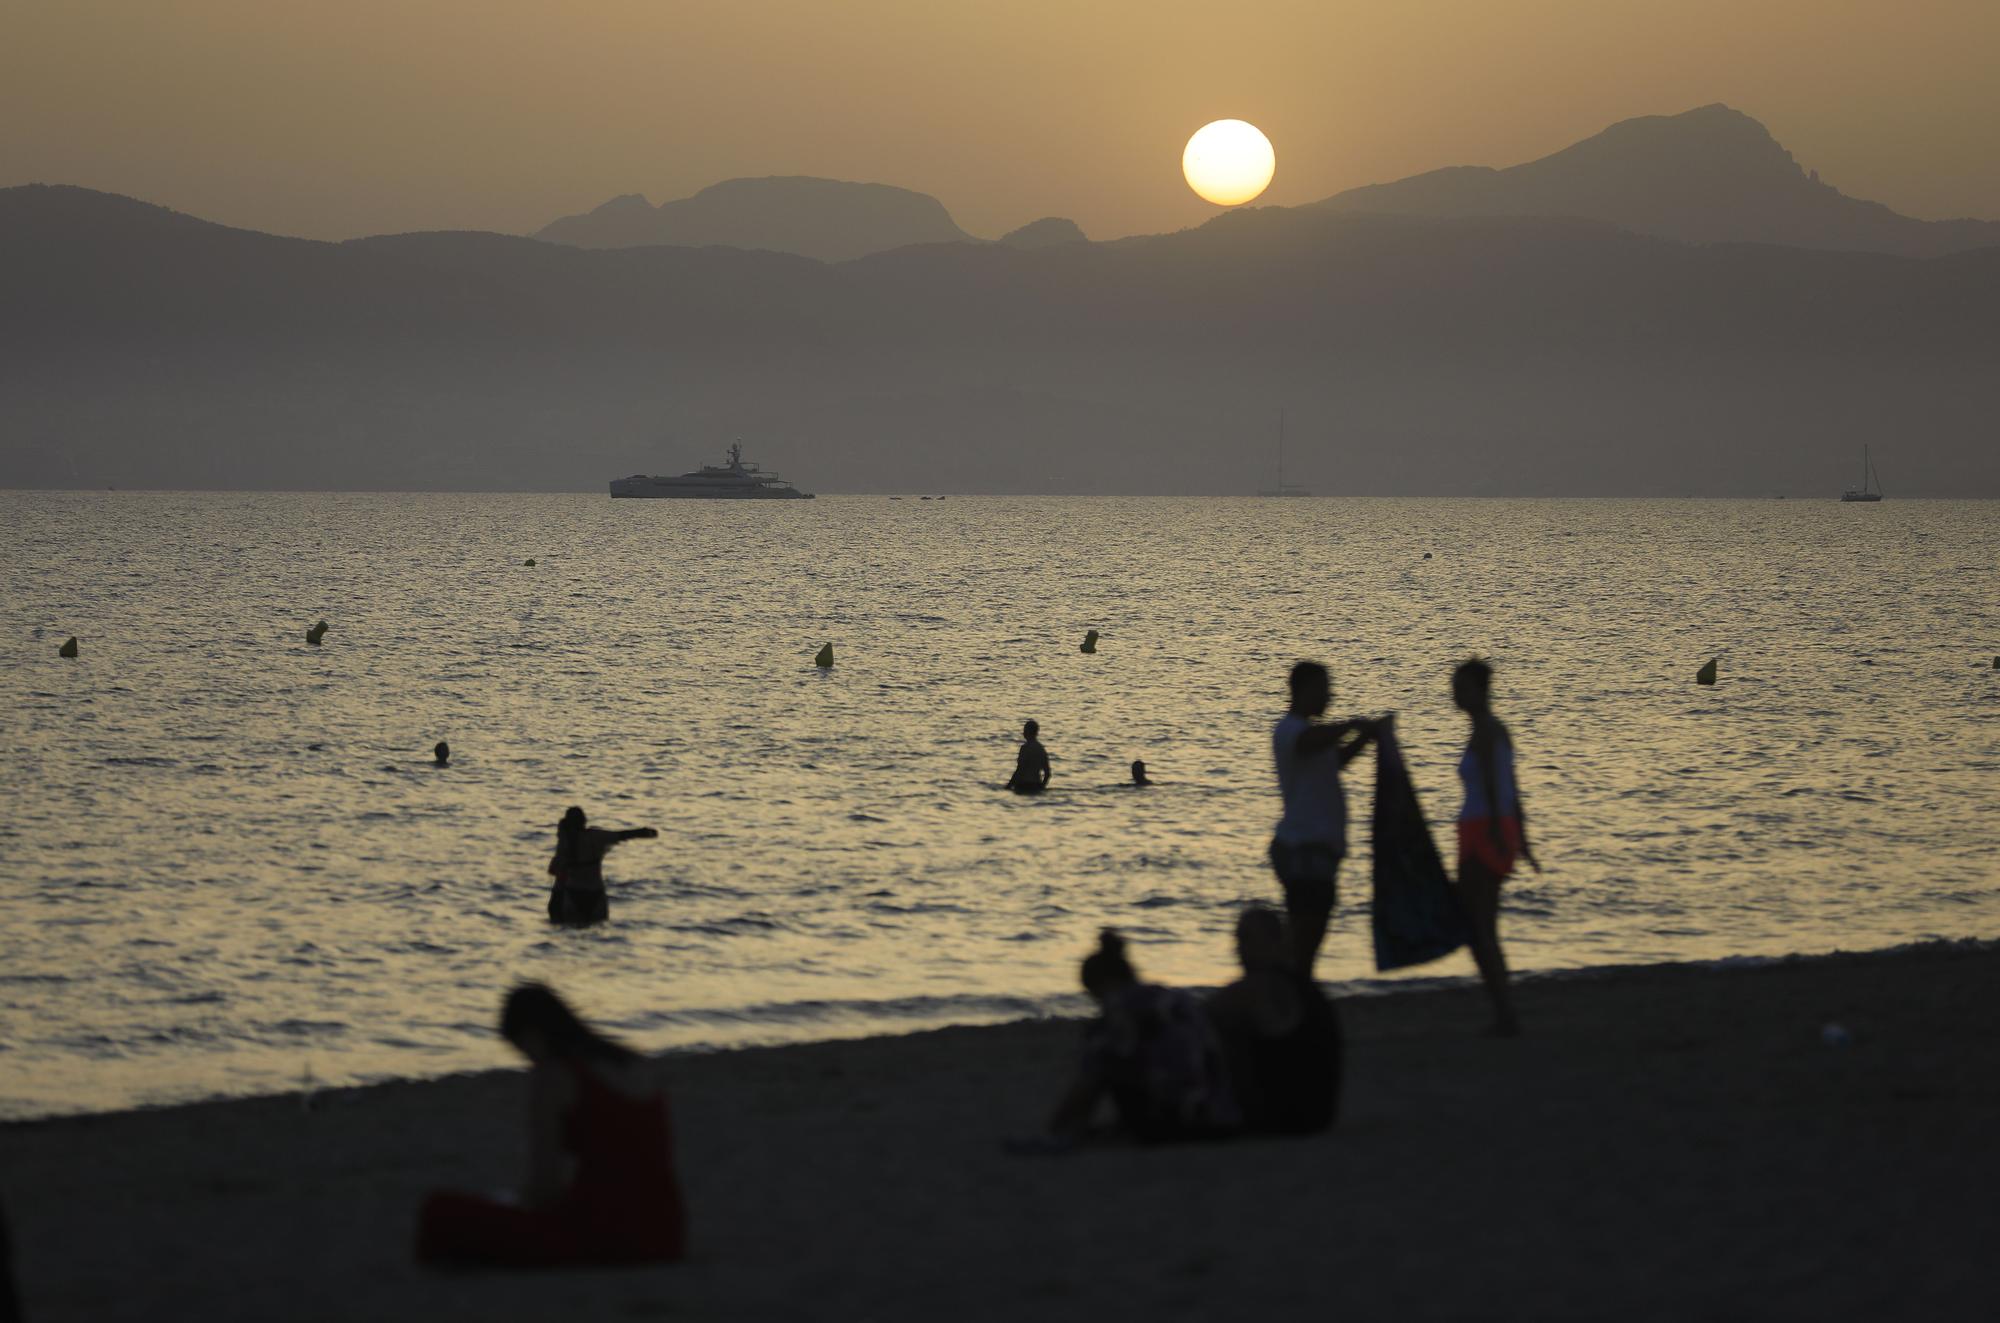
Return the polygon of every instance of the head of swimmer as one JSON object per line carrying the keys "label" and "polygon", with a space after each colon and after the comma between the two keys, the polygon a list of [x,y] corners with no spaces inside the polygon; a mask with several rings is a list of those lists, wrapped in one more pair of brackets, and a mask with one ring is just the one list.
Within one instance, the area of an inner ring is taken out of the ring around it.
{"label": "head of swimmer", "polygon": [[1131,767],[1132,784],[1141,786],[1149,784],[1146,765],[1143,760],[1134,760]]}
{"label": "head of swimmer", "polygon": [[1489,663],[1476,657],[1459,664],[1452,675],[1452,692],[1454,705],[1471,716],[1477,716],[1489,710],[1492,669]]}
{"label": "head of swimmer", "polygon": [[1039,729],[1039,723],[1032,718],[1024,722],[1022,730],[1023,743],[1032,743],[1038,741]]}
{"label": "head of swimmer", "polygon": [[1085,958],[1081,967],[1081,980],[1086,991],[1101,1005],[1119,990],[1137,982],[1137,976],[1125,953],[1125,942],[1116,931],[1106,928],[1100,934],[1098,948]]}
{"label": "head of swimmer", "polygon": [[1330,701],[1331,689],[1329,673],[1323,664],[1311,661],[1299,661],[1291,670],[1289,680],[1291,712],[1310,717],[1323,715]]}

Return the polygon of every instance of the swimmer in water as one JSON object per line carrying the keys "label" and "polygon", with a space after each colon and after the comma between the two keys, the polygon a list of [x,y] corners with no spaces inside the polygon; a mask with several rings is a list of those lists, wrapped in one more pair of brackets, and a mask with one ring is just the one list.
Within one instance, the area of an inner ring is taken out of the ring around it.
{"label": "swimmer in water", "polygon": [[1131,766],[1131,784],[1135,786],[1146,786],[1152,784],[1147,774],[1146,763],[1142,760],[1134,760]]}
{"label": "swimmer in water", "polygon": [[608,917],[608,905],[602,871],[604,857],[612,847],[627,840],[657,838],[657,829],[650,827],[622,830],[591,828],[581,807],[570,807],[559,825],[557,848],[547,870],[554,880],[548,903],[548,914],[552,923],[583,924],[601,921]]}
{"label": "swimmer in water", "polygon": [[448,743],[440,740],[433,748],[435,765],[441,767],[448,765],[450,756],[450,749]]}
{"label": "swimmer in water", "polygon": [[1023,729],[1023,741],[1017,753],[1017,765],[1007,787],[1017,793],[1032,794],[1045,790],[1051,778],[1051,766],[1048,754],[1038,739],[1039,723],[1031,719],[1025,722]]}

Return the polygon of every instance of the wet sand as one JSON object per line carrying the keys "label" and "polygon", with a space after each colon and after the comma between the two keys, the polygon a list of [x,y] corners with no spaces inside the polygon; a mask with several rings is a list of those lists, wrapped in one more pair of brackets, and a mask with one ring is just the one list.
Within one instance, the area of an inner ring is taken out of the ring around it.
{"label": "wet sand", "polygon": [[[1003,1155],[1002,1137],[1035,1131],[1064,1078],[1077,1027],[1049,1022],[663,1060],[693,1223],[691,1261],[673,1268],[488,1276],[420,1272],[408,1254],[413,1210],[427,1187],[512,1185],[522,1160],[521,1076],[498,1074],[323,1094],[309,1113],[294,1096],[0,1127],[0,1190],[14,1226],[23,1303],[33,1323],[75,1319],[888,1319],[1580,1317],[1990,1317],[2000,1279],[2000,949],[1958,945],[1724,969],[1668,967],[1526,985],[1520,999],[1531,1037],[1509,1043],[1478,1037],[1484,1007],[1472,990],[1417,992],[1343,1004],[1350,1038],[1346,1116],[1330,1136],[1152,1151],[1112,1148],[1047,1159]],[[1822,1043],[1826,1021],[1849,1028],[1851,1046]]]}

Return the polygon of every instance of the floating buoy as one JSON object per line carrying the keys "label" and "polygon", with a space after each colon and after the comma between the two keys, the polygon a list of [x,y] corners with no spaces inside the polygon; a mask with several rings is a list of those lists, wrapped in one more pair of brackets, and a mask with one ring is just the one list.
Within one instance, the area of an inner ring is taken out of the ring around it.
{"label": "floating buoy", "polygon": [[1426,560],[1432,559],[1432,553],[1428,552],[1424,552],[1422,558]]}
{"label": "floating buoy", "polygon": [[[59,657],[73,659],[78,657],[79,653],[78,639],[73,636],[59,647]],[[1996,663],[2000,663],[2000,659],[1996,659]]]}
{"label": "floating buoy", "polygon": [[2000,670],[2000,655],[1996,655],[1993,659],[1993,669]]}
{"label": "floating buoy", "polygon": [[1696,682],[1700,685],[1711,686],[1716,683],[1717,675],[1717,659],[1712,658],[1699,669],[1696,676]]}
{"label": "floating buoy", "polygon": [[535,558],[529,558],[524,562],[524,566],[529,567],[535,567],[538,563]]}
{"label": "floating buoy", "polygon": [[816,666],[823,669],[830,669],[834,666],[833,649],[832,645],[829,641],[817,653],[814,660]]}
{"label": "floating buoy", "polygon": [[321,644],[324,635],[328,627],[328,622],[322,618],[306,632],[306,641],[311,645],[317,646]]}
{"label": "floating buoy", "polygon": [[440,740],[434,747],[434,756],[436,765],[441,766],[447,765],[450,757],[450,749],[448,743]]}
{"label": "floating buoy", "polygon": [[1080,646],[1080,652],[1087,654],[1094,654],[1097,649],[1097,643],[1100,636],[1098,630],[1092,629],[1087,632],[1084,640]]}

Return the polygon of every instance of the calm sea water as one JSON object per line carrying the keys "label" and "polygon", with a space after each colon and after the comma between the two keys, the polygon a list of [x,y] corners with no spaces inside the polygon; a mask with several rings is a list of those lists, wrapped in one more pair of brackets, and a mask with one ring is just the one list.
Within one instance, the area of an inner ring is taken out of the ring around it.
{"label": "calm sea water", "polygon": [[[839,1035],[1019,1016],[1068,1005],[1076,961],[1102,924],[1123,928],[1145,973],[1179,983],[1224,981],[1235,907],[1274,893],[1262,856],[1277,809],[1267,743],[1291,660],[1319,656],[1335,670],[1337,712],[1394,710],[1432,818],[1453,816],[1461,725],[1446,696],[1450,665],[1472,651],[1493,657],[1547,871],[1509,884],[1504,932],[1516,965],[1531,970],[1880,946],[1935,936],[2000,936],[1999,505],[1949,502],[1735,502],[823,498],[811,503],[620,502],[585,496],[11,493],[0,509],[0,1114],[14,1115],[452,1071],[508,1059],[491,1028],[502,991],[523,976],[550,980],[599,1020],[647,1048]],[[573,802],[605,825],[657,824],[662,836],[611,855],[613,922],[592,931],[552,930],[542,912],[554,820]],[[1368,763],[1349,776],[1357,841],[1322,972],[1335,981],[1372,977],[1366,919]],[[1001,793],[1022,718],[1033,716],[1055,758],[1055,789],[1039,801]],[[1120,789],[1132,758],[1145,757],[1161,785]],[[1722,659],[1718,686],[1691,682],[1709,655]],[[1419,973],[1469,974],[1463,953]],[[448,770],[428,765],[437,739],[455,750]],[[810,664],[831,639],[836,669]]]}

